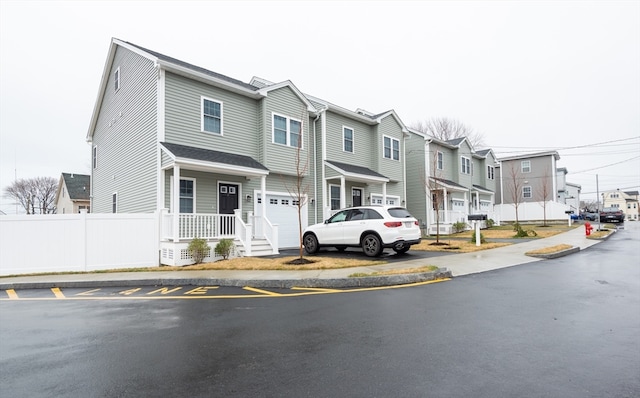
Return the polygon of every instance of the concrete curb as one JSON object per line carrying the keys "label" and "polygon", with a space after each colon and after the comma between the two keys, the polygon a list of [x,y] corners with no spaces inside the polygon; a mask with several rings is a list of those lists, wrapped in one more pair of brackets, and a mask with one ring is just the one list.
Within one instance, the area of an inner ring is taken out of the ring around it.
{"label": "concrete curb", "polygon": [[545,259],[552,259],[561,257],[578,252],[580,251],[580,247],[575,247],[574,245],[574,247],[556,252],[552,253],[542,254],[528,254],[524,253],[528,256]]}
{"label": "concrete curb", "polygon": [[587,239],[599,241],[603,241],[609,239],[616,231],[617,233],[617,229],[612,229],[614,230],[608,230],[611,232],[604,236],[599,238],[593,237],[588,237]]}
{"label": "concrete curb", "polygon": [[68,288],[90,288],[113,287],[168,286],[184,285],[189,286],[253,287],[258,288],[290,288],[294,287],[335,288],[366,287],[378,287],[416,283],[452,277],[452,273],[444,267],[435,271],[422,273],[389,275],[362,277],[326,279],[316,278],[280,280],[252,280],[217,278],[167,278],[132,280],[75,281],[57,282],[28,282],[0,283],[0,290],[15,289]]}

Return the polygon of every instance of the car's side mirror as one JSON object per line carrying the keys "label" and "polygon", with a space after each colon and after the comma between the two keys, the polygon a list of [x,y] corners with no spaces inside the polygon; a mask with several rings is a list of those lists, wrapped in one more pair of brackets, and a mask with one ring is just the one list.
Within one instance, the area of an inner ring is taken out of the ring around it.
{"label": "car's side mirror", "polygon": [[324,224],[328,224],[329,223],[329,219],[326,219],[324,222]]}

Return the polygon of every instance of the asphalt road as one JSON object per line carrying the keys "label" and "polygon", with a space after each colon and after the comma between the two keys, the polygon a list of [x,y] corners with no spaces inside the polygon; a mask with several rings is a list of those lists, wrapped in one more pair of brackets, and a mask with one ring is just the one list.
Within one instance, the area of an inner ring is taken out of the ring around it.
{"label": "asphalt road", "polygon": [[571,256],[457,278],[451,281],[414,287],[309,296],[229,299],[157,300],[16,300],[0,302],[0,396],[23,397],[128,397],[153,396],[244,397],[640,397],[640,259],[638,255],[640,229],[627,226],[605,242]]}

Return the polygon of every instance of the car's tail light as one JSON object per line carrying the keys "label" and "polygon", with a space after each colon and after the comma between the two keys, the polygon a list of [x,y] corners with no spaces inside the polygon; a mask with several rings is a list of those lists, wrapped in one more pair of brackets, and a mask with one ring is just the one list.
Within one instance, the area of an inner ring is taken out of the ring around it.
{"label": "car's tail light", "polygon": [[417,220],[414,222],[414,225],[419,226],[419,224]]}
{"label": "car's tail light", "polygon": [[397,222],[398,221],[394,222],[386,222],[383,224],[387,227],[393,228],[396,227],[400,227],[402,226],[402,222]]}

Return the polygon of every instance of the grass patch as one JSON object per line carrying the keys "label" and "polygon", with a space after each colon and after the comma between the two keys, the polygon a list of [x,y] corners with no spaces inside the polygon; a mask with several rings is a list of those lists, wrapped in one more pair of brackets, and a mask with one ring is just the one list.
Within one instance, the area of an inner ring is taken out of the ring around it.
{"label": "grass patch", "polygon": [[613,230],[605,229],[600,229],[602,230],[597,230],[592,232],[591,235],[586,238],[590,239],[601,239],[606,237],[612,233],[613,233]]}
{"label": "grass patch", "polygon": [[475,242],[456,240],[450,240],[447,242],[441,240],[440,245],[432,245],[429,240],[421,240],[423,241],[419,244],[411,246],[411,250],[416,250],[436,252],[456,252],[460,253],[473,252],[506,246],[512,243],[500,242],[491,242],[485,243],[480,246],[476,246]]}
{"label": "grass patch", "polygon": [[357,278],[358,277],[367,277],[378,276],[393,275],[408,274],[419,273],[432,272],[436,271],[440,267],[430,265],[426,266],[414,268],[396,269],[384,271],[380,271],[369,273],[362,273],[362,272],[350,274],[349,277]]}
{"label": "grass patch", "polygon": [[380,265],[388,263],[383,260],[370,260],[348,259],[321,257],[316,256],[304,258],[312,262],[305,264],[291,264],[291,262],[297,260],[298,256],[290,256],[279,258],[244,257],[186,266],[169,266],[132,268],[92,271],[93,272],[63,272],[37,273],[1,276],[0,278],[46,275],[58,275],[81,274],[104,273],[137,272],[154,272],[208,270],[311,270],[334,269]]}
{"label": "grass patch", "polygon": [[525,255],[529,255],[550,254],[560,252],[566,250],[571,249],[573,246],[566,244],[561,244],[557,245],[525,252]]}

